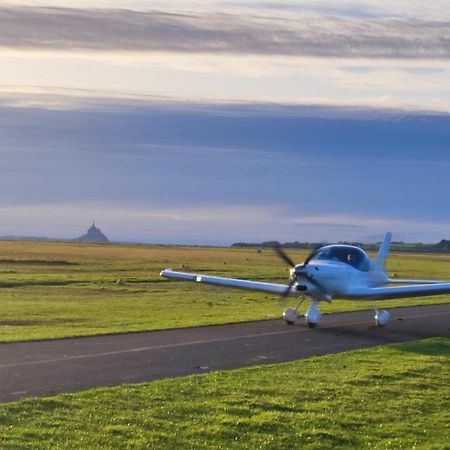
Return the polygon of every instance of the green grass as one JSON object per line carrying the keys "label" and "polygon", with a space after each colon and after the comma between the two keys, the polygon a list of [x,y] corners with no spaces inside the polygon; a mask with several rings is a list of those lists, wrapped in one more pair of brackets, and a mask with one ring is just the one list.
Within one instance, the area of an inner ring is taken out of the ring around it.
{"label": "green grass", "polygon": [[450,372],[450,338],[435,338],[425,340],[312,358],[284,364],[255,367],[141,384],[99,389],[47,398],[29,399],[0,406],[0,445],[1,449],[108,448],[201,449],[325,449],[348,448],[401,449],[450,449],[450,394],[448,383]]}
{"label": "green grass", "polygon": [[[264,294],[162,279],[159,274],[162,268],[170,267],[187,271],[205,272],[225,276],[280,282],[287,282],[288,270],[269,249],[259,253],[254,249],[194,248],[130,245],[93,245],[66,243],[0,241],[0,342],[4,342],[171,328],[256,320],[281,317],[282,309],[276,305],[278,298]],[[450,279],[450,255],[398,254],[390,259],[388,269],[399,277]],[[321,306],[322,313],[373,308],[374,302],[336,301]],[[376,306],[387,307],[450,302],[450,296],[379,302]],[[307,253],[300,251],[289,252],[295,261],[302,261]]]}

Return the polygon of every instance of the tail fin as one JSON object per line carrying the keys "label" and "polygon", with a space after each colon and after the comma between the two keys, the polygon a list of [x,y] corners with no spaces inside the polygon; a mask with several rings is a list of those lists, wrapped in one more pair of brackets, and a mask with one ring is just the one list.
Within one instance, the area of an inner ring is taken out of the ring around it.
{"label": "tail fin", "polygon": [[377,256],[374,262],[374,269],[377,270],[384,270],[385,261],[389,254],[390,250],[390,246],[392,234],[391,232],[387,232],[381,245]]}

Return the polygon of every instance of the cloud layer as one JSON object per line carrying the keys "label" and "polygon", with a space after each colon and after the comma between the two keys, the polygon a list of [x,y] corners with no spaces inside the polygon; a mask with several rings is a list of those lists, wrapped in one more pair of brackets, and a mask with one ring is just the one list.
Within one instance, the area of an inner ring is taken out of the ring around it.
{"label": "cloud layer", "polygon": [[323,0],[311,1],[231,0],[156,0],[149,11],[147,0],[98,0],[94,10],[86,0],[18,0],[0,8],[0,118],[0,234],[36,234],[66,237],[78,235],[93,217],[111,238],[168,242],[227,243],[238,240],[322,240],[357,240],[381,234],[389,228],[406,239],[436,240],[446,237],[450,219],[446,205],[449,189],[450,143],[450,14],[445,0],[426,5],[418,0],[392,2],[385,0]]}
{"label": "cloud layer", "polygon": [[114,238],[180,242],[227,243],[237,240],[256,240],[257,229],[262,239],[294,240],[299,239],[358,239],[390,229],[409,233],[418,232],[422,240],[438,240],[445,236],[443,230],[450,221],[446,205],[449,188],[449,166],[450,115],[424,114],[396,114],[392,111],[268,105],[210,105],[161,103],[153,105],[131,104],[120,108],[103,105],[69,110],[57,110],[21,107],[0,107],[0,211],[1,215],[0,234],[38,234],[66,237],[71,226],[82,227],[87,220],[98,219],[102,228],[118,227]]}
{"label": "cloud layer", "polygon": [[354,18],[336,17],[331,18],[300,15],[291,19],[272,17],[260,14],[242,16],[237,14],[217,13],[179,13],[155,11],[144,12],[121,9],[93,9],[4,7],[0,9],[0,47],[19,49],[85,49],[101,51],[148,51],[286,55],[329,57],[342,57],[446,59],[450,57],[450,23],[433,21]]}

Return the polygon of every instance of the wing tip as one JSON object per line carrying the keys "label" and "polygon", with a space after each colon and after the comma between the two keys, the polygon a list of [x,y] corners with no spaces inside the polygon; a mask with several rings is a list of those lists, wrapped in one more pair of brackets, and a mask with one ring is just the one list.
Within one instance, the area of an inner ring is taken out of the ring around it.
{"label": "wing tip", "polygon": [[172,269],[170,268],[165,268],[167,269],[163,269],[160,273],[161,278],[162,277],[166,277],[166,272],[172,271]]}

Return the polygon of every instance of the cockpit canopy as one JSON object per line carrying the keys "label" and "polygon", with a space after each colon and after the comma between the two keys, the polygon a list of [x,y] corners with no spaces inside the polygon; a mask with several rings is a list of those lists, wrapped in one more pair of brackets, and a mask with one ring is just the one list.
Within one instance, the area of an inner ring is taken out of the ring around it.
{"label": "cockpit canopy", "polygon": [[320,261],[339,261],[350,265],[358,270],[366,272],[370,270],[371,266],[371,261],[367,254],[362,249],[353,246],[339,245],[332,245],[319,248],[309,262]]}

